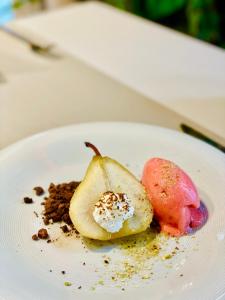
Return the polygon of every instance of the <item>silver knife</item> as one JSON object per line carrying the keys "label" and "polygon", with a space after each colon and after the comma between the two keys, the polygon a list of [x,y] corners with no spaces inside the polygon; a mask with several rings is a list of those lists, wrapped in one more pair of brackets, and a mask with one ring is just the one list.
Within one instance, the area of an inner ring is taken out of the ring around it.
{"label": "silver knife", "polygon": [[182,131],[185,133],[202,140],[203,141],[215,147],[220,150],[224,153],[225,153],[225,147],[212,139],[200,132],[185,124],[181,124],[180,126]]}

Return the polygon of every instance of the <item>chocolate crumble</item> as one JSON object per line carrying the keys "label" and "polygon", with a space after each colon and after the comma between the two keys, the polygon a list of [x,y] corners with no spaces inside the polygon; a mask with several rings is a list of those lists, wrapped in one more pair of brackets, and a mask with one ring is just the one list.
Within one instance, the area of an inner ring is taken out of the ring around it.
{"label": "chocolate crumble", "polygon": [[68,233],[69,231],[69,229],[67,225],[64,225],[60,227],[64,233]]}
{"label": "chocolate crumble", "polygon": [[39,238],[36,233],[35,235],[34,233],[34,235],[32,235],[32,240],[37,241]]}
{"label": "chocolate crumble", "polygon": [[49,195],[49,196],[44,198],[45,202],[44,203],[44,221],[45,225],[47,225],[52,222],[52,223],[64,221],[67,225],[72,225],[72,222],[69,215],[69,211],[70,201],[73,195],[75,190],[78,186],[80,182],[71,181],[70,183],[64,183],[56,185],[53,183],[50,184],[48,189]]}
{"label": "chocolate crumble", "polygon": [[38,237],[41,239],[47,239],[49,237],[48,233],[46,229],[43,228],[39,230],[38,233]]}
{"label": "chocolate crumble", "polygon": [[42,187],[38,186],[36,187],[33,188],[33,189],[38,197],[39,196],[40,196],[44,194],[44,189]]}
{"label": "chocolate crumble", "polygon": [[24,199],[24,203],[29,204],[33,203],[33,199],[28,197],[24,197],[23,201]]}

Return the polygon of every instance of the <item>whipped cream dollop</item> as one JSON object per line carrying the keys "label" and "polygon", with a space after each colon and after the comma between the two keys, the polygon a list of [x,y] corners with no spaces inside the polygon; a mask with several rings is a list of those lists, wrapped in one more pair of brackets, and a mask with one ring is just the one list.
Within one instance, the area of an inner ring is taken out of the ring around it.
{"label": "whipped cream dollop", "polygon": [[114,193],[109,191],[104,193],[94,207],[93,216],[96,222],[103,228],[108,232],[113,233],[118,232],[122,228],[124,221],[132,217],[134,213],[134,207],[132,206],[130,201],[125,193]]}

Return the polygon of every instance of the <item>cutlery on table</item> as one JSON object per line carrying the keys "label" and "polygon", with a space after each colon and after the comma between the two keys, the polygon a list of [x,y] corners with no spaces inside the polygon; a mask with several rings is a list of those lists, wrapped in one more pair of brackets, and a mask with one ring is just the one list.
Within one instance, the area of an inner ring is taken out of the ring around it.
{"label": "cutlery on table", "polygon": [[38,54],[48,56],[46,57],[55,58],[60,58],[61,56],[57,53],[53,53],[52,51],[56,45],[50,44],[44,46],[32,41],[32,40],[10,28],[5,26],[0,26],[0,30],[1,30],[6,33],[21,41],[22,41],[28,45],[32,51]]}
{"label": "cutlery on table", "polygon": [[180,126],[182,131],[185,133],[197,138],[215,147],[225,153],[225,147],[222,145],[218,143],[204,134],[196,130],[185,124],[181,124]]}

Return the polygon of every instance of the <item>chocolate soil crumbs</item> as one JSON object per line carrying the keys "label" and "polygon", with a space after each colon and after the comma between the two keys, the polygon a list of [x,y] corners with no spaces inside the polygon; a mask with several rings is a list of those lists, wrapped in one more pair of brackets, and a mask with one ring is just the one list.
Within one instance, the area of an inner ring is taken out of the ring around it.
{"label": "chocolate soil crumbs", "polygon": [[32,234],[32,239],[36,241],[39,239],[37,235],[38,234],[34,234],[33,236]]}
{"label": "chocolate soil crumbs", "polygon": [[[73,195],[75,190],[78,186],[81,183],[79,182],[72,181],[68,183],[57,184],[51,183],[48,188],[49,196],[44,198],[44,221],[45,225],[49,225],[47,224],[52,223],[63,221],[68,225],[72,225],[72,222],[69,215],[69,211],[70,201]],[[66,227],[63,227],[62,230],[66,230]]]}
{"label": "chocolate soil crumbs", "polygon": [[64,225],[60,227],[64,233],[70,232],[69,231],[69,229],[67,225]]}
{"label": "chocolate soil crumbs", "polygon": [[44,194],[45,192],[43,188],[39,186],[35,187],[33,189],[38,197],[39,196],[40,196]]}
{"label": "chocolate soil crumbs", "polygon": [[24,197],[23,201],[24,199],[24,203],[29,204],[33,203],[33,199],[28,197]]}
{"label": "chocolate soil crumbs", "polygon": [[43,228],[39,230],[38,233],[38,237],[41,239],[47,239],[49,237],[48,233],[46,229]]}

